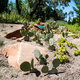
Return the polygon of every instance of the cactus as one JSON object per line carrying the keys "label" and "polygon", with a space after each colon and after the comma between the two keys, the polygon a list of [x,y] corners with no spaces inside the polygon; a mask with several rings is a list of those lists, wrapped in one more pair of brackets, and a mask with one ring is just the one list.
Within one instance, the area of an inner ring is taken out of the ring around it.
{"label": "cactus", "polygon": [[50,46],[51,46],[55,43],[54,42],[53,38],[50,38],[49,41]]}
{"label": "cactus", "polygon": [[57,74],[58,72],[59,71],[55,68],[53,68],[47,72],[49,73],[47,74]]}
{"label": "cactus", "polygon": [[28,71],[32,70],[31,69],[31,66],[29,62],[26,61],[24,62],[20,65],[20,69],[25,72]]}
{"label": "cactus", "polygon": [[42,64],[46,64],[47,63],[45,57],[44,59],[43,57],[39,59],[39,62],[42,66]]}
{"label": "cactus", "polygon": [[44,73],[48,73],[49,68],[47,67],[49,66],[42,66],[44,67],[40,70]]}
{"label": "cactus", "polygon": [[51,33],[49,33],[49,39],[52,38],[53,38],[53,34]]}
{"label": "cactus", "polygon": [[31,67],[34,68],[34,59],[32,59],[31,62]]}
{"label": "cactus", "polygon": [[28,32],[28,36],[31,37],[33,36],[33,33],[32,32]]}
{"label": "cactus", "polygon": [[34,52],[35,57],[38,59],[40,58],[41,54],[39,50],[35,49]]}
{"label": "cactus", "polygon": [[[58,70],[55,68],[59,66],[60,62],[60,60],[56,58],[56,60],[55,58],[52,62],[52,65],[51,63],[49,64],[51,68],[51,70],[48,69],[48,66],[43,66],[41,70],[43,73],[54,74],[58,73]],[[53,67],[54,67],[54,68],[53,69]]]}
{"label": "cactus", "polygon": [[24,39],[25,41],[29,41],[29,36],[25,36]]}
{"label": "cactus", "polygon": [[45,56],[45,58],[46,60],[49,56],[47,53]]}
{"label": "cactus", "polygon": [[21,30],[21,35],[23,36],[27,36],[27,34],[28,32],[23,30],[22,32]]}
{"label": "cactus", "polygon": [[23,25],[26,26],[27,26],[27,22],[23,22]]}
{"label": "cactus", "polygon": [[45,34],[41,34],[41,38],[44,39],[45,38]]}
{"label": "cactus", "polygon": [[61,61],[57,58],[53,60],[52,63],[55,68],[59,66],[60,62]]}

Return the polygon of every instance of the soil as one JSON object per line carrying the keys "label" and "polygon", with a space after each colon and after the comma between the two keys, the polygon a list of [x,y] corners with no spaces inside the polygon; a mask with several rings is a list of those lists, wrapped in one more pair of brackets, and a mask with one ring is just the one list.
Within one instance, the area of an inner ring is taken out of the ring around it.
{"label": "soil", "polygon": [[[45,72],[45,74],[41,72],[36,73],[38,74],[34,73],[25,72],[17,70],[8,64],[8,63],[7,59],[4,55],[0,54],[0,80],[80,80],[80,59],[79,61],[80,57],[80,56],[74,56],[74,53],[73,55],[75,48],[72,48],[72,49],[68,47],[67,50],[69,54],[67,54],[69,57],[70,58],[68,63],[60,64],[58,68],[57,69],[59,73],[57,74],[46,74]],[[1,47],[0,48],[1,49],[5,47],[16,43],[21,43],[16,41],[19,40],[23,38],[24,37],[18,38],[15,40],[8,39],[4,37],[6,33],[8,33],[21,28],[23,26],[20,24],[8,24],[0,23],[0,40],[3,40],[4,42],[3,46]],[[79,50],[80,50],[80,38],[73,39],[72,37],[67,37],[67,41],[72,42],[76,44]],[[54,55],[54,52],[47,49],[46,53],[44,53],[49,55],[48,62],[48,63],[52,63],[51,62],[54,58],[53,53]],[[38,65],[33,66],[36,68],[40,71],[42,66],[43,65],[36,64]],[[36,43],[32,41],[33,42],[27,42],[28,43],[33,45],[37,45],[40,46],[42,45],[36,44]],[[56,40],[54,44],[57,48],[58,48]],[[25,42],[26,44],[26,41],[22,40],[22,42]],[[46,47],[45,45],[42,46]]]}

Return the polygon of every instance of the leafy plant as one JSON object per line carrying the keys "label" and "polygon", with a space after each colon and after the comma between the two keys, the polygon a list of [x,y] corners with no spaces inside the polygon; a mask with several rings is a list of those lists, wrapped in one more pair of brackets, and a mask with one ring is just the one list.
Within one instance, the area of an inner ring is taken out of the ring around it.
{"label": "leafy plant", "polygon": [[66,42],[67,44],[70,48],[75,47],[77,49],[78,49],[76,44],[75,44],[71,42]]}
{"label": "leafy plant", "polygon": [[75,49],[74,55],[76,56],[80,55],[80,50]]}
{"label": "leafy plant", "polygon": [[64,63],[69,61],[69,57],[68,56],[64,56],[60,55],[59,57],[57,56],[55,57],[59,58],[60,62],[60,63]]}
{"label": "leafy plant", "polygon": [[59,48],[60,49],[55,51],[60,55],[64,55],[62,54],[66,53],[67,47],[63,47],[63,46]]}
{"label": "leafy plant", "polygon": [[64,43],[66,40],[66,38],[60,38],[59,40],[58,38],[58,43]]}

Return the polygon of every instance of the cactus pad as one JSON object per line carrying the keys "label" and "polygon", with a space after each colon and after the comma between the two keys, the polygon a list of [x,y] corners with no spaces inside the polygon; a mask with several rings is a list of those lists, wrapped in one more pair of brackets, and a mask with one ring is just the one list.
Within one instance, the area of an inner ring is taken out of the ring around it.
{"label": "cactus pad", "polygon": [[20,65],[20,68],[21,70],[27,72],[25,71],[30,71],[31,70],[31,66],[29,62],[26,61],[24,62]]}

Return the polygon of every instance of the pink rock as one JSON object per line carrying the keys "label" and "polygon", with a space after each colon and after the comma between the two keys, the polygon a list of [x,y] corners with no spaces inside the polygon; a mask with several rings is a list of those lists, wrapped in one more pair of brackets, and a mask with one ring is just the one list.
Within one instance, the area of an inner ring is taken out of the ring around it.
{"label": "pink rock", "polygon": [[32,57],[34,60],[34,66],[37,62],[37,61],[35,57],[34,56],[34,50],[37,49],[43,54],[46,50],[46,48],[37,46],[31,45],[27,43],[19,43],[17,44],[16,44],[6,47],[1,50],[0,49],[0,53],[1,53],[8,56],[8,60],[9,64],[19,70],[20,70],[20,64],[25,61],[27,61],[31,63]]}

